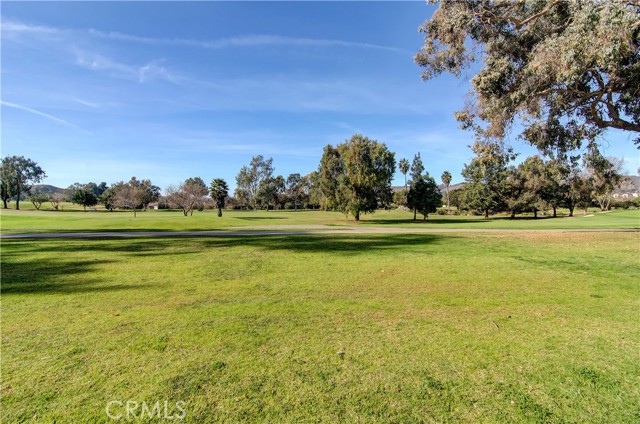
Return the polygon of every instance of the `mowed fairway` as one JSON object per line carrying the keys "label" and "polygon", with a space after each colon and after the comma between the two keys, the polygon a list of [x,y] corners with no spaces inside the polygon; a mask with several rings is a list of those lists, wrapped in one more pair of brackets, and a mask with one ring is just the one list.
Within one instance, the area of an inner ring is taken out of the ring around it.
{"label": "mowed fairway", "polygon": [[[1,234],[24,233],[80,232],[105,231],[115,232],[128,231],[203,231],[234,230],[253,227],[322,226],[351,226],[356,224],[353,219],[339,212],[281,210],[277,211],[225,211],[222,218],[216,217],[216,211],[194,212],[193,216],[184,217],[182,212],[170,210],[152,210],[137,213],[137,218],[129,211],[108,212],[103,210],[92,212],[71,209],[72,205],[66,205],[64,211],[28,210],[29,203],[20,205],[27,210],[1,210],[2,225],[0,230]],[[591,209],[586,217],[582,211],[576,211],[574,217],[568,217],[566,209],[561,211],[559,217],[533,219],[530,214],[510,219],[505,215],[492,216],[489,220],[481,216],[453,215],[445,216],[432,213],[426,223],[419,214],[417,222],[412,220],[413,215],[410,211],[380,210],[372,214],[363,215],[358,225],[370,227],[436,229],[571,229],[640,228],[640,210],[620,210],[601,212]]]}
{"label": "mowed fairway", "polygon": [[631,423],[640,421],[639,233],[544,233],[327,235],[226,238],[175,238],[87,240],[3,240],[2,245],[2,422],[114,422],[104,413],[108,401],[167,402],[185,401],[186,422],[363,422],[458,422],[481,423],[556,422]]}

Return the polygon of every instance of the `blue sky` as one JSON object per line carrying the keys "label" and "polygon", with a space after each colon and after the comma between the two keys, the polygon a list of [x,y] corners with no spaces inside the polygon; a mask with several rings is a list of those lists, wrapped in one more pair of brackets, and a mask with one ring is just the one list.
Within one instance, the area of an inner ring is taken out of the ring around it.
{"label": "blue sky", "polygon": [[[359,132],[385,143],[399,158],[411,158],[420,151],[427,170],[438,179],[443,170],[452,171],[454,182],[463,181],[459,171],[471,157],[472,134],[459,130],[452,113],[462,108],[470,81],[446,76],[424,83],[412,58],[423,42],[417,28],[434,10],[422,1],[396,2],[2,2],[2,155],[24,155],[37,161],[49,175],[45,183],[65,187],[75,182],[114,182],[132,177],[149,178],[162,188],[196,175],[208,181],[222,176],[235,188],[235,174],[257,154],[273,157],[277,174],[307,173],[317,168],[323,146],[340,143]],[[628,170],[635,173],[640,160],[628,134],[612,131],[606,135],[605,154],[625,158]],[[514,137],[511,143],[523,157],[535,151]],[[402,185],[402,175],[398,172],[394,183]]]}

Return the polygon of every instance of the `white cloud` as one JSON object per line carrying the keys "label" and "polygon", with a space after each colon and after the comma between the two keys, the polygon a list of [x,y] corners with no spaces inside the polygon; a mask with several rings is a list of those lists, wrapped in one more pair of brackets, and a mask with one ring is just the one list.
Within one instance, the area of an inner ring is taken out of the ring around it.
{"label": "white cloud", "polygon": [[85,106],[96,109],[101,107],[101,105],[97,103],[91,102],[75,97],[74,97],[71,99],[78,103]]}
{"label": "white cloud", "polygon": [[76,56],[75,63],[83,68],[95,71],[108,71],[118,76],[131,78],[143,83],[156,79],[164,80],[177,84],[181,78],[168,71],[165,67],[160,66],[161,60],[154,60],[140,66],[124,64],[108,58],[99,54],[83,51],[76,48],[75,51]]}
{"label": "white cloud", "polygon": [[13,103],[0,100],[0,104],[7,107],[28,112],[48,119],[68,127],[76,129],[81,130],[78,126],[55,116],[45,113],[29,107]]}
{"label": "white cloud", "polygon": [[26,24],[21,22],[4,20],[1,23],[1,28],[2,32],[9,33],[23,33],[46,34],[53,34],[62,32],[63,30],[56,28],[44,26]]}
{"label": "white cloud", "polygon": [[399,52],[403,50],[397,48],[375,44],[333,39],[320,39],[301,37],[290,37],[277,35],[261,34],[251,34],[232,37],[209,40],[205,40],[174,38],[173,39],[145,37],[132,35],[118,32],[106,32],[93,29],[89,29],[88,33],[95,37],[123,41],[135,42],[154,45],[179,45],[209,49],[222,49],[232,47],[257,47],[271,45],[313,47],[335,47],[358,48],[375,49]]}
{"label": "white cloud", "polygon": [[208,49],[221,49],[239,47],[284,46],[315,47],[332,47],[355,48],[385,50],[406,53],[402,49],[370,43],[333,39],[321,39],[302,37],[292,37],[269,34],[248,34],[225,38],[206,40],[175,38],[159,38],[139,36],[113,31],[101,31],[94,29],[67,29],[52,27],[27,24],[22,22],[7,20],[2,20],[2,31],[6,33],[41,35],[82,33],[92,37],[113,40],[140,43],[152,45],[178,45]]}

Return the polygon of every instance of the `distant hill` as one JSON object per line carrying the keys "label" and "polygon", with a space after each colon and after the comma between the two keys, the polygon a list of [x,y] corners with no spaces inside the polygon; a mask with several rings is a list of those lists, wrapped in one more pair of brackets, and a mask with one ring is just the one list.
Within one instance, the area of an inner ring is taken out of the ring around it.
{"label": "distant hill", "polygon": [[[453,184],[449,186],[449,192],[454,191],[463,187],[465,183],[459,183],[457,184]],[[401,191],[405,189],[405,187],[403,186],[392,186],[391,188],[393,192]],[[442,184],[439,185],[440,190],[444,193],[445,191],[445,186]]]}
{"label": "distant hill", "polygon": [[[623,197],[636,197],[640,196],[640,176],[625,176],[618,189],[614,190],[614,197],[619,198],[624,194],[628,195]],[[37,184],[32,187],[48,194],[64,194],[66,189],[46,184]],[[453,184],[449,186],[449,191],[454,191],[463,187],[465,183],[459,183],[457,184]],[[404,190],[404,186],[392,186],[393,192],[397,191]],[[444,193],[445,189],[444,184],[439,185],[440,190]],[[635,192],[636,196],[632,196]]]}
{"label": "distant hill", "polygon": [[49,194],[63,194],[65,193],[65,189],[57,187],[52,185],[42,184],[35,184],[37,185],[33,185],[32,190],[38,190],[41,192]]}
{"label": "distant hill", "polygon": [[[453,184],[449,186],[449,190],[450,192],[453,191],[463,188],[464,184],[465,183],[456,183],[458,184]],[[445,186],[442,184],[439,186],[441,191],[444,192],[445,190]]]}

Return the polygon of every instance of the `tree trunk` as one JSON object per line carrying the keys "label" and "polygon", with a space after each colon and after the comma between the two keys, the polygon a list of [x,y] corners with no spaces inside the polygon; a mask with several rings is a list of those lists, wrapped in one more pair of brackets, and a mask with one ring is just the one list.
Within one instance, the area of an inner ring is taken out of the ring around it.
{"label": "tree trunk", "polygon": [[516,212],[515,210],[511,210],[510,219],[514,219],[515,217]]}
{"label": "tree trunk", "polygon": [[4,209],[8,209],[7,199],[3,199],[4,207]]}
{"label": "tree trunk", "polygon": [[355,221],[357,221],[357,223],[360,219],[360,211],[356,211],[355,216]]}
{"label": "tree trunk", "polygon": [[423,216],[423,221],[427,221],[427,214],[426,214],[424,215]]}
{"label": "tree trunk", "polygon": [[447,185],[446,189],[447,199],[447,214],[450,214],[450,202],[449,189]]}
{"label": "tree trunk", "polygon": [[574,208],[575,207],[571,206],[569,208],[569,217],[573,217]]}
{"label": "tree trunk", "polygon": [[417,213],[417,209],[414,208],[414,215],[413,220],[416,221],[417,217],[416,218]]}
{"label": "tree trunk", "polygon": [[217,215],[218,217],[222,217],[222,208],[219,207],[218,209],[218,213]]}
{"label": "tree trunk", "polygon": [[487,209],[485,209],[485,219],[488,219],[489,217],[489,210]]}
{"label": "tree trunk", "polygon": [[584,211],[584,215],[587,215],[588,213],[588,207],[589,206],[585,207]]}
{"label": "tree trunk", "polygon": [[136,209],[134,206],[133,210],[134,214],[134,219],[137,215],[136,214]]}
{"label": "tree trunk", "polygon": [[16,210],[19,210],[20,209],[19,206],[20,199],[21,193],[22,192],[18,191],[16,201]]}
{"label": "tree trunk", "polygon": [[538,210],[534,208],[533,213],[534,211],[534,219],[537,219],[538,218],[537,214]]}
{"label": "tree trunk", "polygon": [[86,212],[86,205],[83,205],[83,211]]}
{"label": "tree trunk", "polygon": [[553,212],[553,218],[556,218],[557,216],[557,206],[555,205],[552,206]]}

